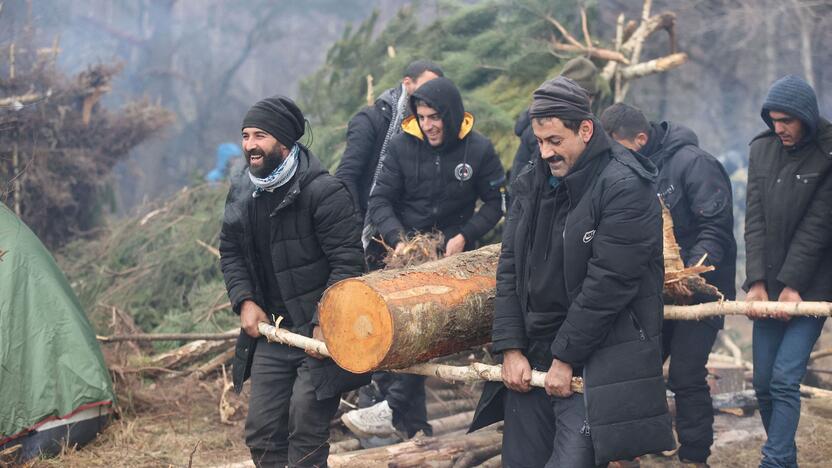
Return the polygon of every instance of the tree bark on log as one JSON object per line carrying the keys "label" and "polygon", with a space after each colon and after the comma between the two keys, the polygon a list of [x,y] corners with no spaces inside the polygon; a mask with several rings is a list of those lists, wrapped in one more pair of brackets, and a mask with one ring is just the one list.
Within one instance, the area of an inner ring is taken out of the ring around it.
{"label": "tree bark on log", "polygon": [[361,277],[344,280],[327,289],[319,305],[319,320],[332,357],[342,368],[358,373],[374,370],[401,368],[439,356],[451,354],[484,343],[490,334],[496,283],[495,275],[500,245],[491,245],[474,251],[461,253],[452,257],[401,270],[377,271]]}
{"label": "tree bark on log", "polygon": [[415,467],[430,466],[437,462],[445,461],[452,462],[454,458],[466,452],[485,447],[500,445],[502,441],[502,433],[497,430],[483,430],[478,432],[457,437],[434,437],[414,438],[409,441],[389,446],[330,455],[328,459],[328,465],[333,468],[358,466],[365,467]]}

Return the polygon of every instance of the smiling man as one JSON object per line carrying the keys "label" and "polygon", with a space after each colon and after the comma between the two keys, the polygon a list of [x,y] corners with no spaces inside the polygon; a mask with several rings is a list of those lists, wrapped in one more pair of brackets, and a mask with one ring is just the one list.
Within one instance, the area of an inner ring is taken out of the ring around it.
{"label": "smiling man", "polygon": [[[493,228],[502,216],[502,191],[505,180],[505,173],[490,141],[473,129],[474,117],[465,111],[460,93],[451,80],[440,76],[425,83],[414,92],[410,99],[411,116],[402,122],[403,132],[390,140],[389,152],[369,201],[369,216],[387,244],[397,249],[404,247],[406,238],[418,233],[441,232],[446,241],[442,249],[446,257],[472,248],[481,237]],[[426,419],[424,377],[397,373],[387,391],[386,400],[370,407],[346,413],[342,419],[353,432],[362,437],[388,436],[397,429],[411,437],[418,431],[431,432]],[[483,203],[476,209],[478,199]]]}
{"label": "smiling man", "polygon": [[[512,185],[513,199],[505,227],[497,275],[497,290],[492,338],[493,350],[503,355],[504,408],[503,464],[514,467],[589,467],[674,448],[661,365],[662,284],[663,278],[661,215],[656,192],[656,168],[650,161],[611,142],[590,110],[589,96],[576,82],[562,76],[543,83],[534,93],[529,113],[543,163],[521,173]],[[545,389],[530,387],[532,369],[546,372]],[[584,394],[573,394],[569,384],[573,377],[584,377]],[[483,405],[490,399],[484,392]]]}
{"label": "smiling man", "polygon": [[251,390],[245,428],[245,438],[256,466],[325,466],[329,450],[329,424],[338,407],[341,392],[366,384],[370,378],[344,372],[330,359],[284,345],[267,343],[258,331],[258,324],[282,317],[281,327],[306,336],[323,339],[317,320],[317,304],[325,288],[340,280],[362,274],[364,265],[360,239],[360,223],[353,200],[344,183],[328,174],[316,157],[298,141],[304,135],[305,121],[303,114],[291,99],[276,95],[256,103],[247,113],[242,123],[242,146],[249,166],[247,177],[232,186],[226,204],[220,239],[221,267],[233,310],[240,315],[241,331],[233,364],[234,388],[239,392],[245,379],[251,376]]}
{"label": "smiling man", "polygon": [[[832,126],[828,120],[820,117],[814,90],[801,78],[789,74],[773,83],[762,107],[761,116],[769,129],[752,140],[749,159],[745,236],[746,246],[746,300],[791,302],[832,300]],[[800,413],[799,385],[805,375],[809,355],[822,330],[825,317],[796,317],[780,314],[770,317],[754,314],[753,338],[754,386],[760,407],[760,413],[768,438],[762,449],[761,467],[781,467],[798,466],[795,439]]]}

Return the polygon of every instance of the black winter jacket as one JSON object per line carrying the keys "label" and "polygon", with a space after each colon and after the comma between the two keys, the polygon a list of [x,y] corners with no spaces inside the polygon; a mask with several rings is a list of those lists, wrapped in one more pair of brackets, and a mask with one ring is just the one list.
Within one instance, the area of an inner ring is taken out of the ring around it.
{"label": "black winter jacket", "polygon": [[746,280],[743,287],[747,291],[756,281],[764,281],[770,300],[777,300],[783,288],[788,286],[798,291],[804,301],[832,301],[832,123],[821,118],[814,137],[793,149],[787,149],[772,131],[767,131],[752,139],[749,160],[745,234],[746,248]]}
{"label": "black winter jacket", "polygon": [[[263,307],[262,286],[258,284],[255,266],[256,261],[271,261],[285,306],[292,324],[291,331],[308,337],[317,321],[317,305],[325,289],[339,280],[362,275],[364,264],[360,235],[361,227],[353,201],[343,182],[329,175],[320,162],[308,149],[301,147],[299,165],[288,194],[271,215],[280,217],[281,222],[271,234],[271,258],[259,259],[255,257],[250,213],[254,206],[252,194],[255,188],[245,172],[234,182],[227,198],[220,239],[221,267],[233,310],[239,314],[242,301],[251,300]],[[308,362],[315,382],[318,398],[324,399],[369,382],[369,378],[348,373],[342,370],[330,359],[322,361],[309,357]],[[249,375],[251,362],[257,341],[241,331],[233,364],[233,381],[238,392]]]}
{"label": "black winter jacket", "polygon": [[[730,178],[721,163],[712,156],[698,147],[698,137],[688,128],[674,122],[653,123],[649,143],[642,151],[658,168],[658,193],[671,213],[676,238],[683,261],[687,267],[695,264],[707,253],[705,264],[715,266],[716,270],[705,274],[706,280],[720,290],[726,299],[733,300],[736,295],[736,261],[737,249],[733,229],[733,199]],[[715,325],[722,327],[723,317],[710,320]]]}
{"label": "black winter jacket", "polygon": [[526,167],[533,164],[536,160],[540,158],[538,145],[531,126],[531,119],[527,109],[518,118],[515,124],[514,132],[520,141],[512,165],[510,176],[510,181],[513,182]]}
{"label": "black winter jacket", "polygon": [[343,180],[352,195],[363,221],[368,201],[369,193],[384,141],[396,103],[401,92],[400,87],[387,90],[375,101],[374,105],[365,107],[352,117],[348,124],[346,139],[346,147],[335,174],[339,179]]}
{"label": "black winter jacket", "polygon": [[[473,116],[464,112],[460,94],[451,81],[445,78],[437,78],[422,85],[410,98],[412,115],[402,123],[404,132],[391,139],[383,168],[369,202],[369,216],[387,244],[394,247],[402,237],[417,232],[428,232],[434,229],[440,230],[447,240],[460,233],[464,234],[467,249],[497,224],[503,213],[502,189],[505,183],[505,173],[490,141],[473,129]],[[417,99],[427,102],[442,115],[445,139],[441,146],[434,148],[424,139],[415,114],[415,103]],[[475,212],[477,198],[483,201],[481,208]]]}
{"label": "black winter jacket", "polygon": [[[567,316],[551,345],[552,356],[584,370],[585,400],[593,447],[598,464],[674,448],[662,370],[661,339],[663,308],[662,294],[663,276],[661,213],[655,189],[656,169],[647,159],[609,141],[596,121],[596,131],[588,148],[562,183],[567,187],[570,203],[564,230],[564,279],[569,301]],[[492,339],[494,350],[499,352],[513,348],[525,350],[529,341],[526,321],[527,301],[521,292],[526,291],[531,219],[537,210],[539,190],[548,178],[548,166],[536,163],[522,172],[512,186],[513,199],[506,223],[497,277],[497,291]]]}

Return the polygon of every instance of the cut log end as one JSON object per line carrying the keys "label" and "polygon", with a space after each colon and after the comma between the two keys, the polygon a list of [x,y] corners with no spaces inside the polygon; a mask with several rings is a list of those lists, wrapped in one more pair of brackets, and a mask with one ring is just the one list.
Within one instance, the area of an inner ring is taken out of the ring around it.
{"label": "cut log end", "polygon": [[364,283],[354,279],[348,279],[334,285],[326,291],[319,305],[319,320],[330,352],[338,365],[351,372],[362,373],[376,368],[389,351],[393,340],[393,326],[391,316],[386,303],[378,293]]}

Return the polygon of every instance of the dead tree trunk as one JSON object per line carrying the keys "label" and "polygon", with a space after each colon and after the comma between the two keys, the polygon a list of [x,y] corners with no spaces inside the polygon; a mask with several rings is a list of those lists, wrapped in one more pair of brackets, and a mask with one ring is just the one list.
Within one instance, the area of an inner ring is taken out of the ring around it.
{"label": "dead tree trunk", "polygon": [[319,318],[328,349],[334,359],[342,368],[359,373],[371,370],[400,368],[464,350],[487,341],[490,334],[496,283],[495,275],[500,245],[492,245],[470,252],[461,253],[452,257],[402,270],[377,271],[362,277],[344,280],[329,288],[324,294],[319,307]]}

